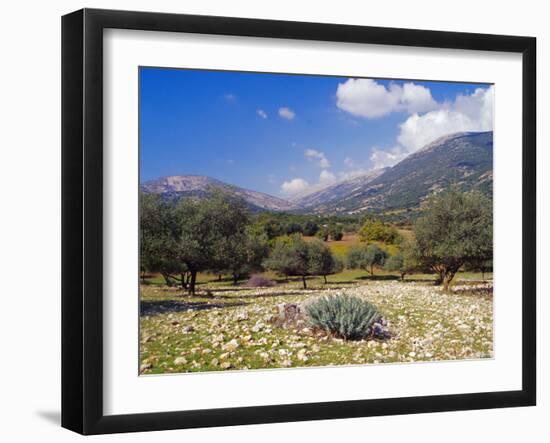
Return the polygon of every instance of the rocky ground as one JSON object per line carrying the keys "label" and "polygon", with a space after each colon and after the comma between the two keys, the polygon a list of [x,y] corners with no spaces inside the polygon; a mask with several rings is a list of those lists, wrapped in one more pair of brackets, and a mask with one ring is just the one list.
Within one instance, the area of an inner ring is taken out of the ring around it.
{"label": "rocky ground", "polygon": [[[281,285],[269,288],[220,287],[210,290],[202,288],[201,293],[194,297],[181,296],[181,291],[165,287],[149,285],[141,287],[142,294],[140,328],[140,373],[145,374],[315,366],[346,365],[489,358],[493,357],[493,320],[492,283],[470,282],[459,283],[453,287],[452,293],[443,293],[441,289],[425,282],[370,281],[361,283],[328,288],[321,286],[307,290]],[[283,327],[272,321],[281,303],[300,303],[312,296],[344,293],[361,297],[376,305],[386,320],[392,338],[381,340],[344,341],[313,331],[306,325]]]}

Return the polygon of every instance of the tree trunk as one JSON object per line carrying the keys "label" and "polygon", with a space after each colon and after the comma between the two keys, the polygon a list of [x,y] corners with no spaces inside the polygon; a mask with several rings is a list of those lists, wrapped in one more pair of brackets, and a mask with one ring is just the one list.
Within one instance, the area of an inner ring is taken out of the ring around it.
{"label": "tree trunk", "polygon": [[327,284],[328,283],[327,280],[327,276],[325,275],[323,275],[324,279],[324,283]]}
{"label": "tree trunk", "polygon": [[181,284],[182,290],[186,289],[187,286],[185,278],[185,274],[182,272],[181,274],[180,272]]}
{"label": "tree trunk", "polygon": [[443,271],[437,271],[437,277],[435,281],[434,285],[438,286],[442,284],[443,284],[445,277],[445,272]]}
{"label": "tree trunk", "polygon": [[221,281],[222,279],[222,275],[220,274],[218,274],[218,281]]}
{"label": "tree trunk", "polygon": [[449,288],[449,286],[453,278],[454,278],[455,272],[449,271],[445,274],[445,275],[443,279],[443,288],[445,292],[448,292]]}
{"label": "tree trunk", "polygon": [[481,269],[482,275],[482,281],[485,281],[485,268],[483,268]]}
{"label": "tree trunk", "polygon": [[374,274],[374,266],[372,263],[370,266],[370,273],[372,277]]}
{"label": "tree trunk", "polygon": [[238,281],[238,279],[239,275],[235,273],[233,275],[233,285],[237,285]]}
{"label": "tree trunk", "polygon": [[449,284],[450,282],[448,276],[446,275],[443,280],[443,288],[445,292],[448,292]]}
{"label": "tree trunk", "polygon": [[173,284],[168,274],[166,273],[161,273],[161,274],[163,277],[167,286],[172,288]]}
{"label": "tree trunk", "polygon": [[306,276],[304,275],[302,276],[303,288],[306,289],[307,289],[306,280]]}
{"label": "tree trunk", "polygon": [[401,275],[401,280],[403,283],[406,273],[402,272]]}
{"label": "tree trunk", "polygon": [[195,295],[195,290],[196,278],[197,272],[195,271],[190,271],[191,273],[191,279],[189,284],[188,293],[191,295]]}

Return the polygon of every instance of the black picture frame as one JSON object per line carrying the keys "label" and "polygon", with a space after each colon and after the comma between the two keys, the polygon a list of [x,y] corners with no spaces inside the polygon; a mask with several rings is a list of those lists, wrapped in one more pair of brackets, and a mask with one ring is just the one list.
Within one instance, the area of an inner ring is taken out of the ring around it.
{"label": "black picture frame", "polygon": [[[536,38],[525,37],[371,27],[173,14],[83,9],[64,16],[62,20],[62,426],[82,434],[96,434],[341,418],[526,406],[536,404],[536,53]],[[103,238],[103,147],[103,30],[108,28],[324,41],[507,52],[522,54],[523,73],[522,124],[523,183],[522,282],[522,390],[476,393],[298,404],[291,404],[107,416],[103,412],[103,302],[102,298]]]}

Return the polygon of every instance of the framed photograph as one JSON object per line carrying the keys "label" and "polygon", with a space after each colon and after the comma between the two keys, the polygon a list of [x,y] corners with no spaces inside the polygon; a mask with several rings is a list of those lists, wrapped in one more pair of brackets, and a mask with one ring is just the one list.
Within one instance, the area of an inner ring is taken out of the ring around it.
{"label": "framed photograph", "polygon": [[536,117],[535,38],[236,18],[84,9],[62,17],[62,223],[62,426],[83,434],[92,434],[509,407],[535,405]]}

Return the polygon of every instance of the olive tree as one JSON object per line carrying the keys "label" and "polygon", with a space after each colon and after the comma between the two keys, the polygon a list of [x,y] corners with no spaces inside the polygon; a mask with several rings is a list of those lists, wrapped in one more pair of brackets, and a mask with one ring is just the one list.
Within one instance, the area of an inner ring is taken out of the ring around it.
{"label": "olive tree", "polygon": [[194,295],[195,291],[197,273],[209,270],[227,269],[233,255],[235,245],[246,238],[246,228],[249,223],[249,213],[244,201],[215,190],[210,197],[202,200],[194,199],[181,199],[175,210],[179,228],[176,248],[178,260],[185,264],[190,273],[189,293]]}
{"label": "olive tree", "polygon": [[478,191],[462,192],[457,186],[453,186],[448,189],[429,198],[422,214],[417,220],[414,226],[417,254],[420,265],[431,270],[437,274],[436,284],[442,284],[444,290],[448,290],[450,283],[458,271],[465,263],[492,259],[493,246],[492,231],[492,201]]}
{"label": "olive tree", "polygon": [[309,273],[312,275],[318,275],[323,276],[325,284],[327,283],[327,276],[341,272],[343,269],[343,265],[342,261],[335,257],[329,248],[325,245],[323,241],[317,239],[308,244],[309,250]]}
{"label": "olive tree", "polygon": [[331,224],[328,228],[328,232],[330,236],[330,238],[334,241],[340,241],[343,237],[343,230],[342,226],[335,224]]}
{"label": "olive tree", "polygon": [[230,243],[229,252],[225,260],[225,268],[232,276],[234,285],[236,285],[239,279],[253,272],[262,270],[262,263],[268,254],[268,243],[266,235],[256,235],[248,230],[243,234],[235,235],[228,238],[228,243]]}
{"label": "olive tree", "polygon": [[372,275],[374,275],[374,266],[383,266],[387,257],[387,253],[375,244],[361,244],[352,246],[349,250],[347,256],[348,267],[358,269],[362,269],[368,272]]}
{"label": "olive tree", "polygon": [[264,261],[264,266],[269,269],[286,276],[298,276],[302,277],[303,287],[307,289],[306,278],[309,274],[309,249],[307,244],[298,233],[293,235],[277,239],[268,258]]}
{"label": "olive tree", "polygon": [[387,271],[394,272],[398,272],[403,282],[405,278],[405,275],[413,272],[418,269],[418,263],[413,243],[407,241],[403,241],[400,248],[396,254],[390,256],[386,261],[384,266]]}
{"label": "olive tree", "polygon": [[[185,264],[178,260],[176,249],[179,227],[173,205],[163,200],[157,194],[140,194],[140,227],[139,231],[140,247],[140,267],[142,271],[157,272],[163,276],[167,285],[172,286],[178,279],[177,274],[182,275],[186,270]],[[183,277],[179,278],[184,281]]]}

